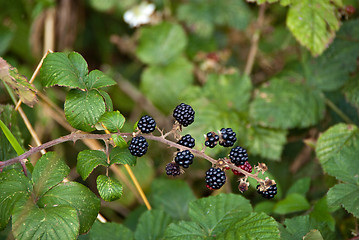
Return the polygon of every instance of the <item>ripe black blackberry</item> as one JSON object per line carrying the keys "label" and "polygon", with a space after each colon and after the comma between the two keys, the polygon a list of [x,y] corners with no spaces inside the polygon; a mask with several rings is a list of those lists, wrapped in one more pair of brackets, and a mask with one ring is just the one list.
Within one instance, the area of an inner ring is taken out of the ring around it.
{"label": "ripe black blackberry", "polygon": [[208,132],[206,135],[205,144],[206,147],[213,148],[216,146],[218,141],[219,141],[219,137],[216,133],[212,132]]}
{"label": "ripe black blackberry", "polygon": [[128,148],[130,152],[133,156],[141,157],[142,156],[146,153],[148,148],[148,144],[146,140],[143,136],[139,136],[132,138],[132,139]]}
{"label": "ripe black blackberry", "polygon": [[237,166],[244,165],[247,160],[248,162],[248,155],[246,149],[243,148],[239,146],[232,148],[229,154],[229,158],[230,158],[232,163],[233,163]]}
{"label": "ripe black blackberry", "polygon": [[183,146],[185,146],[189,148],[193,148],[195,145],[195,140],[190,134],[186,134],[186,135],[181,137],[181,138],[177,143]]}
{"label": "ripe black blackberry", "polygon": [[175,161],[176,163],[184,168],[188,168],[193,162],[194,155],[188,150],[184,150],[184,151],[177,152],[175,159]]}
{"label": "ripe black blackberry", "polygon": [[226,176],[224,172],[219,168],[215,168],[211,167],[206,173],[206,179],[205,177],[206,183],[206,187],[211,190],[219,189],[225,184],[226,180]]}
{"label": "ripe black blackberry", "polygon": [[167,164],[165,170],[166,168],[166,174],[169,175],[176,176],[181,174],[181,170],[179,165],[175,162],[171,162]]}
{"label": "ripe black blackberry", "polygon": [[269,199],[274,198],[274,197],[277,193],[277,188],[275,183],[274,185],[272,185],[265,191],[261,191],[259,188],[260,185],[257,185],[257,192],[262,195],[262,197]]}
{"label": "ripe black blackberry", "polygon": [[173,116],[179,123],[185,127],[186,127],[194,122],[194,118],[195,112],[192,107],[184,103],[182,103],[176,107],[173,112]]}
{"label": "ripe black blackberry", "polygon": [[150,133],[154,131],[156,127],[156,123],[154,119],[150,116],[146,115],[141,117],[137,124],[137,126],[143,134],[144,133]]}
{"label": "ripe black blackberry", "polygon": [[230,128],[222,128],[220,131],[220,139],[219,143],[220,145],[225,147],[229,147],[233,146],[237,139],[236,137],[236,133]]}
{"label": "ripe black blackberry", "polygon": [[[239,166],[241,169],[249,173],[253,172],[252,171],[252,167],[248,161],[244,161],[246,162],[244,164]],[[236,175],[240,176],[241,177],[245,175],[236,170],[232,169],[232,172]]]}

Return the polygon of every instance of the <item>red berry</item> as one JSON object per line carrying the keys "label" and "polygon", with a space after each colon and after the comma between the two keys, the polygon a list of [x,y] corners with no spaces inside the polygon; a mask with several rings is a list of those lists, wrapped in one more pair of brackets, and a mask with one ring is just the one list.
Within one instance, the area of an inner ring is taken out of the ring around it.
{"label": "red berry", "polygon": [[348,15],[351,15],[355,13],[355,7],[351,5],[349,5],[345,7],[345,10]]}
{"label": "red berry", "polygon": [[[252,167],[248,161],[244,161],[246,162],[244,164],[239,166],[241,169],[249,173],[253,172],[252,171]],[[243,174],[236,170],[232,169],[232,172],[236,175],[240,176],[244,176]]]}

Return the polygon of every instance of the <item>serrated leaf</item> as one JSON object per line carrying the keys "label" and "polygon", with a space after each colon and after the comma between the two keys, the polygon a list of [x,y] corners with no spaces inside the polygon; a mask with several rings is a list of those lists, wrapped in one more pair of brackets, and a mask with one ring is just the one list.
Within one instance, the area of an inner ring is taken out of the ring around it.
{"label": "serrated leaf", "polygon": [[134,238],[132,231],[126,227],[124,225],[112,222],[100,223],[99,221],[95,221],[89,233],[88,232],[89,240],[104,240],[102,239],[111,240],[133,240]]}
{"label": "serrated leaf", "polygon": [[122,184],[117,180],[113,178],[108,177],[104,175],[99,175],[96,180],[97,186],[98,191],[102,199],[106,201],[113,201],[118,199],[122,196],[123,190]]}
{"label": "serrated leaf", "polygon": [[127,148],[128,146],[127,142],[119,135],[112,135],[112,138],[114,142],[115,146],[117,146],[123,149],[123,148]]}
{"label": "serrated leaf", "polygon": [[174,219],[188,219],[188,206],[189,202],[196,199],[193,193],[188,184],[181,180],[156,179],[152,184],[151,201],[153,207],[157,209],[161,209]]}
{"label": "serrated leaf", "polygon": [[141,79],[141,88],[145,95],[158,107],[165,112],[169,112],[176,107],[178,103],[178,99],[182,91],[184,91],[193,81],[193,73],[192,75],[193,65],[189,61],[182,57],[179,57],[172,62],[165,66],[150,66],[146,68],[142,74]]}
{"label": "serrated leaf", "polygon": [[204,198],[191,202],[189,206],[189,215],[192,220],[195,221],[203,227],[208,234],[210,236],[218,234],[226,229],[230,223],[239,218],[240,216],[247,215],[253,210],[248,200],[243,197],[239,195],[231,194],[221,194],[216,196]]}
{"label": "serrated leaf", "polygon": [[131,166],[135,166],[137,158],[130,153],[128,149],[129,148],[126,148],[116,147],[112,149],[110,155],[110,165],[115,164],[127,164]]}
{"label": "serrated leaf", "polygon": [[250,115],[256,123],[262,126],[282,129],[295,128],[302,128],[314,125],[320,121],[323,117],[325,108],[324,99],[319,92],[309,89],[301,83],[297,82],[290,82],[289,80],[276,78],[270,81],[268,85],[262,86],[256,94],[255,98],[250,107]]}
{"label": "serrated leaf", "polygon": [[329,206],[335,206],[340,205],[345,208],[348,212],[353,214],[356,218],[359,218],[359,187],[358,185],[350,184],[342,183],[344,184],[338,184],[331,188],[329,190],[327,194],[327,199]]}
{"label": "serrated leaf", "polygon": [[113,79],[106,75],[102,72],[98,70],[93,70],[88,74],[85,84],[86,82],[87,89],[93,89],[105,87],[115,85],[116,83]]}
{"label": "serrated leaf", "polygon": [[235,224],[231,225],[226,231],[218,235],[218,239],[228,240],[247,239],[266,239],[271,240],[280,239],[279,231],[277,226],[277,222],[274,219],[263,213],[252,213],[248,216],[237,220]]}
{"label": "serrated leaf", "polygon": [[98,121],[101,116],[105,113],[105,105],[104,101],[102,97],[96,90],[84,91],[72,89],[67,94],[64,107],[65,115],[67,120],[74,128],[88,132],[95,130],[94,126]]}
{"label": "serrated leaf", "polygon": [[339,28],[339,22],[337,18],[335,6],[331,4],[329,0],[303,0],[301,1],[295,1],[289,9],[286,22],[288,27],[297,40],[311,51],[312,55],[320,55],[327,47],[327,46],[334,37],[336,32]]}
{"label": "serrated leaf", "polygon": [[100,199],[92,192],[86,187],[79,183],[75,182],[69,182],[65,183],[62,183],[58,185],[51,189],[42,196],[37,203],[41,207],[58,205],[61,206],[71,206],[77,210],[77,214],[80,224],[80,234],[84,233],[89,231],[92,225],[96,218],[100,208]]}
{"label": "serrated leaf", "polygon": [[108,131],[113,132],[119,132],[123,126],[125,121],[125,119],[123,115],[118,111],[115,111],[111,112],[105,112],[100,118],[98,122],[99,123],[104,125]]}
{"label": "serrated leaf", "polygon": [[287,214],[302,211],[307,210],[311,207],[309,203],[303,195],[296,193],[292,193],[282,200],[277,203],[276,204],[273,210],[274,213],[281,214]]}
{"label": "serrated leaf", "polygon": [[303,240],[323,240],[323,238],[319,230],[315,229],[312,230],[306,234],[303,238]]}
{"label": "serrated leaf", "polygon": [[48,152],[42,156],[37,162],[33,171],[32,176],[32,180],[34,184],[34,192],[37,197],[41,197],[45,193],[54,186],[63,180],[69,173],[70,169],[63,160],[58,156],[57,156],[55,152]]}
{"label": "serrated leaf", "polygon": [[77,215],[76,209],[70,206],[48,206],[44,208],[39,208],[30,200],[24,204],[18,204],[14,209],[12,223],[13,232],[15,239],[25,240],[40,239],[76,239],[79,233],[79,221]]}
{"label": "serrated leaf", "polygon": [[11,170],[4,171],[0,173],[0,230],[4,229],[10,219],[11,213],[17,201],[25,199],[29,197],[32,191],[32,186],[30,180],[23,173],[19,171],[14,169],[9,169]]}
{"label": "serrated leaf", "polygon": [[98,150],[82,150],[78,155],[76,168],[78,173],[79,173],[83,180],[86,180],[87,178],[96,167],[100,165],[107,167],[110,165],[107,162],[107,158],[106,154],[102,151]]}
{"label": "serrated leaf", "polygon": [[140,216],[136,230],[134,234],[136,240],[148,240],[161,239],[164,232],[166,228],[170,223],[171,222],[171,218],[165,214],[162,210],[150,210],[152,211],[147,211]]}
{"label": "serrated leaf", "polygon": [[200,227],[200,225],[195,222],[189,222],[181,221],[177,223],[171,223],[166,229],[164,233],[164,239],[173,240],[201,240],[206,239],[207,234],[204,229]]}
{"label": "serrated leaf", "polygon": [[287,192],[287,195],[289,195],[293,193],[297,193],[302,195],[305,196],[308,191],[309,191],[311,179],[308,177],[304,177],[306,178],[302,178],[293,183],[292,185]]}
{"label": "serrated leaf", "polygon": [[163,22],[159,24],[154,26],[144,27],[140,29],[140,35],[139,42],[138,46],[136,50],[136,54],[139,59],[145,63],[150,64],[166,64],[177,58],[183,51],[187,43],[186,35],[183,29],[180,25],[168,22]]}
{"label": "serrated leaf", "polygon": [[317,142],[316,147],[316,155],[322,165],[325,165],[327,161],[337,155],[338,152],[345,146],[350,145],[359,138],[359,131],[357,126],[343,123],[338,124],[333,126],[320,135]]}
{"label": "serrated leaf", "polygon": [[10,65],[1,57],[0,58],[0,79],[2,80],[11,87],[22,101],[27,105],[31,107],[37,102],[36,90],[34,86],[28,82],[26,78],[18,73],[18,70]]}

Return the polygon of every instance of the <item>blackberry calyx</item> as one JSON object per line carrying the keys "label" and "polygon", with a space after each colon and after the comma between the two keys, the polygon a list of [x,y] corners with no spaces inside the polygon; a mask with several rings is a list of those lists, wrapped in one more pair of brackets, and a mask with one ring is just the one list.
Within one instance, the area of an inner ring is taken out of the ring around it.
{"label": "blackberry calyx", "polygon": [[232,147],[236,141],[237,140],[236,135],[236,133],[230,128],[222,128],[220,131],[220,139],[219,143],[221,146],[228,147]]}
{"label": "blackberry calyx", "polygon": [[230,158],[232,163],[233,163],[237,166],[244,165],[247,160],[248,162],[248,155],[246,149],[245,149],[241,147],[237,146],[237,147],[232,148],[229,154],[229,158]]}
{"label": "blackberry calyx", "polygon": [[216,146],[218,141],[219,141],[219,137],[216,133],[212,132],[208,132],[206,135],[205,144],[206,147],[213,148]]}
{"label": "blackberry calyx", "polygon": [[188,168],[193,162],[194,155],[188,150],[184,150],[184,151],[177,152],[175,159],[175,161],[176,163],[184,168]]}
{"label": "blackberry calyx", "polygon": [[169,175],[176,176],[181,174],[181,170],[179,165],[175,162],[171,162],[167,164],[165,170],[166,170],[166,174]]}
{"label": "blackberry calyx", "polygon": [[211,190],[219,189],[225,184],[226,180],[226,176],[224,172],[219,168],[215,168],[211,167],[206,173],[206,177],[205,179],[206,183],[206,187]]}
{"label": "blackberry calyx", "polygon": [[186,134],[186,135],[181,137],[181,138],[177,143],[181,145],[189,148],[193,148],[195,145],[195,140],[190,134]]}
{"label": "blackberry calyx", "polygon": [[274,198],[274,197],[277,193],[277,188],[275,183],[274,185],[272,185],[265,191],[260,191],[259,186],[261,185],[257,185],[257,192],[262,195],[262,197],[269,199]]}
{"label": "blackberry calyx", "polygon": [[132,139],[128,148],[130,152],[133,156],[141,157],[142,156],[146,153],[148,148],[148,144],[146,140],[143,136],[139,136],[132,138]]}
{"label": "blackberry calyx", "polygon": [[[244,164],[239,166],[241,169],[249,173],[253,172],[252,171],[252,167],[248,161],[247,160]],[[232,172],[236,175],[240,176],[240,177],[245,175],[239,172],[239,171],[232,169]]]}
{"label": "blackberry calyx", "polygon": [[156,123],[154,119],[150,116],[146,115],[141,117],[137,124],[137,126],[143,134],[144,133],[150,133],[154,131],[156,127]]}
{"label": "blackberry calyx", "polygon": [[185,127],[186,127],[194,122],[194,118],[195,112],[191,106],[184,103],[182,103],[177,106],[176,107],[173,112],[173,116],[179,123]]}

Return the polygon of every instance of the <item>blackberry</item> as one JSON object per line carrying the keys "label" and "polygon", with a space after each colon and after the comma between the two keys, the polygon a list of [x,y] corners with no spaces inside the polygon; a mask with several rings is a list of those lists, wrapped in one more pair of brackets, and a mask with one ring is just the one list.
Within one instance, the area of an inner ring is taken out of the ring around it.
{"label": "blackberry", "polygon": [[143,134],[144,133],[150,133],[154,131],[156,126],[156,122],[155,121],[151,116],[145,115],[146,116],[142,116],[138,122],[137,126]]}
{"label": "blackberry", "polygon": [[[239,166],[241,169],[249,173],[253,172],[252,171],[252,167],[248,161],[244,161],[246,162],[244,164]],[[236,175],[240,176],[244,176],[245,175],[236,170],[232,169],[232,172]]]}
{"label": "blackberry", "polygon": [[206,173],[206,179],[205,177],[206,183],[206,187],[211,190],[219,189],[225,184],[226,180],[226,176],[224,172],[219,168],[215,168],[211,167]]}
{"label": "blackberry", "polygon": [[192,107],[186,104],[182,103],[176,107],[173,112],[173,116],[179,123],[185,127],[186,127],[194,122],[194,118],[195,112]]}
{"label": "blackberry", "polygon": [[210,148],[214,148],[217,144],[218,140],[219,142],[219,137],[216,133],[212,132],[208,132],[206,135],[205,146]]}
{"label": "blackberry", "polygon": [[131,142],[128,148],[130,152],[133,156],[141,157],[142,156],[146,153],[148,148],[148,144],[146,140],[143,136],[138,136],[133,138],[132,138]]}
{"label": "blackberry", "polygon": [[184,168],[188,168],[193,162],[194,155],[188,150],[184,150],[184,151],[177,152],[175,159],[175,161],[176,163]]}
{"label": "blackberry", "polygon": [[236,137],[236,133],[230,128],[222,128],[220,131],[220,139],[219,143],[220,145],[225,147],[229,147],[233,146],[237,139]]}
{"label": "blackberry", "polygon": [[190,134],[186,134],[186,135],[181,137],[181,138],[177,143],[183,146],[185,146],[189,148],[193,148],[195,145],[195,139],[193,138],[192,137]]}
{"label": "blackberry", "polygon": [[259,188],[260,185],[257,185],[257,192],[262,195],[262,197],[269,199],[274,198],[274,197],[277,193],[277,188],[275,183],[274,185],[272,185],[265,191],[261,191]]}
{"label": "blackberry", "polygon": [[181,170],[179,165],[175,162],[171,162],[167,164],[165,170],[166,168],[166,174],[169,175],[176,176],[181,174]]}
{"label": "blackberry", "polygon": [[246,149],[245,149],[241,147],[237,146],[237,147],[231,149],[230,153],[229,154],[229,158],[230,158],[232,163],[233,163],[237,166],[244,165],[247,160],[248,162],[248,155]]}

